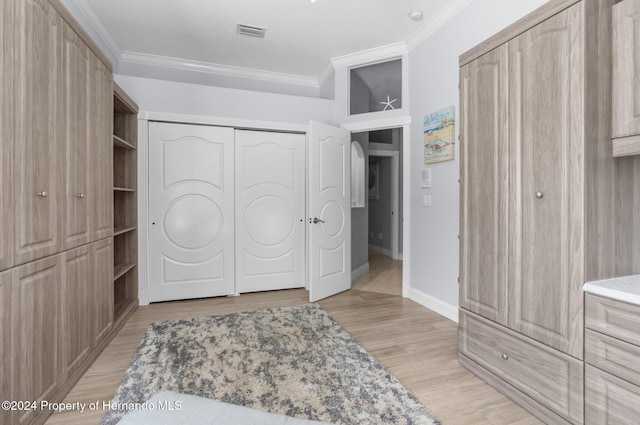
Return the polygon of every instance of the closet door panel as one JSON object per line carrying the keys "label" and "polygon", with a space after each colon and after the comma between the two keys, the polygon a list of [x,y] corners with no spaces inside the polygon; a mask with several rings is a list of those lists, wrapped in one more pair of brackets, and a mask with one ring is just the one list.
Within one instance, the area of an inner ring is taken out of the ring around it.
{"label": "closet door panel", "polygon": [[89,294],[93,283],[90,278],[92,265],[90,255],[89,244],[64,253],[64,277],[62,285],[64,297],[62,301],[63,309],[63,333],[64,337],[63,357],[65,377],[70,377],[88,355],[92,343],[91,332],[92,314]]}
{"label": "closet door panel", "polygon": [[583,4],[579,3],[540,24],[509,42],[510,140],[512,152],[510,170],[510,276],[509,327],[577,358],[582,358],[582,343],[583,233],[584,210],[583,165],[584,56],[583,45]]}
{"label": "closet door panel", "polygon": [[91,314],[93,329],[91,330],[93,339],[93,345],[96,346],[103,340],[111,329],[113,324],[114,314],[113,266],[114,262],[113,247],[113,238],[107,238],[92,244],[92,269],[90,273],[91,291],[89,303],[92,307]]}
{"label": "closet door panel", "polygon": [[[61,303],[62,255],[56,255],[22,266],[13,270],[13,322],[15,353],[13,362],[16,390],[16,400],[26,400],[35,401],[39,404],[41,400],[52,400],[63,380],[61,348],[64,340],[61,330]],[[28,423],[44,411],[32,410],[20,412],[18,423]]]}
{"label": "closet door panel", "polygon": [[[2,355],[0,358],[0,391],[3,400],[17,400],[15,393],[15,381],[17,378],[14,372],[15,367],[14,363],[16,356],[16,348],[12,340],[13,335],[12,326],[12,312],[13,308],[12,289],[12,271],[0,272],[0,344],[2,348]],[[16,416],[16,413],[2,409],[0,412],[0,423],[10,425],[14,424],[13,420]]]}
{"label": "closet door panel", "polygon": [[62,49],[63,55],[64,99],[65,182],[64,219],[64,248],[69,249],[89,242],[91,235],[90,229],[91,203],[94,194],[90,189],[90,182],[94,173],[89,173],[90,142],[89,97],[96,93],[90,93],[91,81],[91,53],[88,48],[68,25],[64,24]]}
{"label": "closet door panel", "polygon": [[289,134],[270,132],[236,130],[235,135],[235,174],[236,248],[235,252],[236,272],[236,291],[240,293],[300,287],[304,287],[305,245],[305,136],[301,134]]}
{"label": "closet door panel", "polygon": [[181,124],[149,123],[149,192],[150,228],[149,233],[150,269],[149,301],[157,301],[229,295],[235,293],[234,276],[234,130],[230,128]]}
{"label": "closet door panel", "polygon": [[16,101],[15,110],[14,179],[15,263],[20,264],[58,252],[62,249],[61,234],[63,203],[62,174],[64,145],[62,141],[62,121],[63,101],[61,75],[61,42],[62,20],[46,0],[24,0],[19,2],[16,12],[15,53],[16,81],[14,97]]}
{"label": "closet door panel", "polygon": [[462,111],[461,164],[461,269],[460,303],[462,307],[501,324],[507,325],[507,281],[508,177],[508,146],[507,142],[508,96],[508,67],[507,46],[503,45],[465,66],[461,71],[461,107]]}
{"label": "closet door panel", "polygon": [[92,55],[91,62],[92,68],[91,79],[91,87],[92,93],[89,106],[90,112],[90,147],[91,195],[90,199],[92,203],[91,208],[93,220],[92,240],[99,240],[111,236],[113,232],[113,104],[113,91],[112,74],[107,68],[97,57]]}
{"label": "closet door panel", "polygon": [[0,97],[3,101],[0,111],[0,137],[2,141],[2,149],[0,149],[0,189],[3,194],[0,198],[0,232],[2,236],[0,240],[0,271],[9,268],[13,265],[13,231],[14,227],[12,209],[13,174],[12,157],[15,136],[14,125],[14,113],[15,103],[14,89],[16,76],[14,62],[14,33],[16,29],[14,18],[14,11],[17,5],[17,0],[3,0],[0,5]]}
{"label": "closet door panel", "polygon": [[613,137],[622,137],[640,134],[640,2],[633,0],[624,0],[613,6],[613,83],[612,87],[613,93],[613,109],[612,113],[613,121]]}

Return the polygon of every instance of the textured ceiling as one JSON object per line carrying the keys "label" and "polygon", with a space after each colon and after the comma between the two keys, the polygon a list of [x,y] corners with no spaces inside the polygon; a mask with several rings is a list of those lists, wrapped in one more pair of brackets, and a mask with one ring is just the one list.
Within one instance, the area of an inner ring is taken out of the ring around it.
{"label": "textured ceiling", "polygon": [[[330,59],[406,40],[453,0],[318,0],[314,3],[308,0],[73,0],[81,7],[92,12],[95,26],[107,32],[120,53],[137,53],[220,65],[315,78],[320,77],[330,64]],[[266,27],[265,39],[237,35],[235,27],[238,23]],[[425,17],[419,22],[411,20],[408,14],[414,10],[421,10]]]}

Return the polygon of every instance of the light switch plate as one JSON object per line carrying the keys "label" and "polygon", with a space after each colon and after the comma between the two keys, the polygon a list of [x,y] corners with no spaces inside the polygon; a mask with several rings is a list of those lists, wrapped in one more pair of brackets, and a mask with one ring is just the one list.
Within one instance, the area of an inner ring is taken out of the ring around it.
{"label": "light switch plate", "polygon": [[431,197],[431,195],[423,195],[423,206],[431,206],[432,202]]}

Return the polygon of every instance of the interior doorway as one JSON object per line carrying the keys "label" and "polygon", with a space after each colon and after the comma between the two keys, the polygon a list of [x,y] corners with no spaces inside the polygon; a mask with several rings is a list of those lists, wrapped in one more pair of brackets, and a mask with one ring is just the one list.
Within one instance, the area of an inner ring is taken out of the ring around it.
{"label": "interior doorway", "polygon": [[352,235],[352,259],[354,265],[365,264],[360,274],[354,277],[353,288],[402,296],[402,288],[403,218],[403,128],[383,129],[352,134],[352,140],[358,141],[365,151],[367,168],[365,169],[367,194],[364,209],[352,209],[353,230]]}

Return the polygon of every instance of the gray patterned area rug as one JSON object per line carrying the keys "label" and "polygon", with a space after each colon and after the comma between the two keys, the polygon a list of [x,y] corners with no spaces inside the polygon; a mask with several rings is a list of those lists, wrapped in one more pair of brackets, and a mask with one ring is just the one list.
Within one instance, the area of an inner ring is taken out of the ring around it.
{"label": "gray patterned area rug", "polygon": [[[324,310],[314,303],[300,306],[278,308],[191,319],[156,322],[149,327],[115,395],[113,404],[143,403],[156,393],[167,390],[194,395],[288,416],[345,425],[406,424],[439,424],[438,420],[392,375]],[[122,411],[108,411],[102,421],[103,425],[115,425],[126,412]]]}

